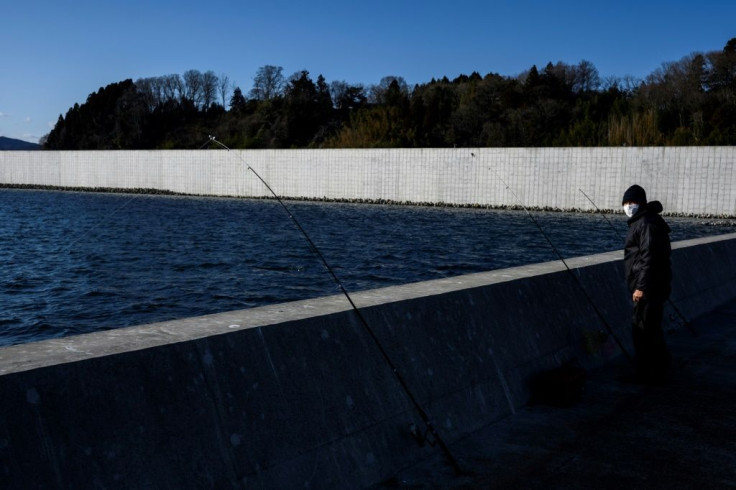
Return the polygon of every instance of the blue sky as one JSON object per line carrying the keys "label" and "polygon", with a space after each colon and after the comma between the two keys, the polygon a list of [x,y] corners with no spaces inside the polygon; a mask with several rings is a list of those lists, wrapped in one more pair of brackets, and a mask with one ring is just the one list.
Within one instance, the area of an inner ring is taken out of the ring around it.
{"label": "blue sky", "polygon": [[496,1],[374,0],[369,2],[281,0],[241,1],[140,0],[116,1],[25,0],[1,7],[0,42],[3,54],[0,69],[0,135],[34,142],[49,132],[61,114],[99,88],[124,79],[179,74],[191,69],[225,74],[247,94],[257,69],[265,65],[281,66],[286,76],[306,68],[314,80],[321,73],[329,83],[336,80],[372,85],[386,75],[401,76],[411,85],[446,76],[451,79],[474,71],[513,76],[531,67],[559,61],[574,65],[584,59],[593,63],[602,77],[630,75],[642,79],[666,62],[676,61],[693,52],[720,50],[730,38],[736,37],[736,0],[599,2],[523,0]]}

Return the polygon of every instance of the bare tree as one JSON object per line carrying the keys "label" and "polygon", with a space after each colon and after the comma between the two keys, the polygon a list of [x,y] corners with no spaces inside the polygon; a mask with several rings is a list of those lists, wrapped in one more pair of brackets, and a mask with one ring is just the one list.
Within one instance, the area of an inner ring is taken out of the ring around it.
{"label": "bare tree", "polygon": [[600,77],[597,69],[592,62],[585,60],[581,60],[579,64],[572,70],[573,74],[572,84],[571,84],[573,92],[578,93],[590,92],[596,90],[600,87],[601,83]]}
{"label": "bare tree", "polygon": [[157,78],[141,78],[135,81],[134,83],[139,94],[141,94],[149,111],[153,111],[160,102]]}
{"label": "bare tree", "polygon": [[605,77],[601,78],[599,89],[606,91],[614,89],[622,92],[631,95],[637,90],[642,83],[642,80],[631,75],[618,76],[610,75]]}
{"label": "bare tree", "polygon": [[228,76],[223,73],[219,76],[218,90],[222,101],[222,107],[226,107],[227,96],[229,92],[230,88],[230,81]]}
{"label": "bare tree", "polygon": [[201,72],[191,69],[193,70],[188,70],[183,74],[184,86],[184,98],[190,101],[197,107],[201,105],[203,94],[203,76]]}
{"label": "bare tree", "polygon": [[202,109],[206,109],[210,107],[211,104],[215,102],[217,96],[218,84],[219,81],[217,76],[213,71],[209,70],[202,75]]}
{"label": "bare tree", "polygon": [[254,80],[254,84],[250,93],[251,99],[262,100],[269,100],[282,94],[285,82],[283,74],[283,68],[271,65],[267,65],[258,69]]}
{"label": "bare tree", "polygon": [[177,73],[160,77],[160,88],[163,101],[166,102],[179,100],[184,97],[184,84],[182,78]]}

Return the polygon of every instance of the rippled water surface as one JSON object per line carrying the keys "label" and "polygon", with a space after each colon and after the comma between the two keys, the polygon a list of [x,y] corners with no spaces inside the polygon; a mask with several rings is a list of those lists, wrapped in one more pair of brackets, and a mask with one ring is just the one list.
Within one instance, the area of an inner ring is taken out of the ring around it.
{"label": "rippled water surface", "polygon": [[[0,346],[9,344],[339,293],[339,289],[280,205],[274,201],[35,191],[0,189]],[[525,211],[509,211],[293,202],[286,203],[349,292],[556,259],[557,255]],[[621,248],[621,239],[600,215],[531,212],[564,258]],[[707,226],[694,219],[668,218],[675,240],[733,231],[733,228]],[[627,230],[623,216],[608,217],[621,235]]]}

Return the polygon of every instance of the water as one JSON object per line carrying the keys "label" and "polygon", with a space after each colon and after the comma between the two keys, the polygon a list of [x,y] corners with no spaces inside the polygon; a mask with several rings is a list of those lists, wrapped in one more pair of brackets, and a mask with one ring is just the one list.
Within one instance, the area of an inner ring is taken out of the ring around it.
{"label": "water", "polygon": [[[11,344],[333,294],[341,292],[282,208],[274,201],[35,191],[0,189],[0,345]],[[509,211],[294,202],[286,202],[349,292],[557,259],[557,255],[524,211]],[[621,240],[600,215],[532,212],[564,258],[622,248]],[[705,226],[695,219],[669,218],[675,240],[733,231],[727,227]],[[622,235],[627,230],[623,216],[609,217]]]}

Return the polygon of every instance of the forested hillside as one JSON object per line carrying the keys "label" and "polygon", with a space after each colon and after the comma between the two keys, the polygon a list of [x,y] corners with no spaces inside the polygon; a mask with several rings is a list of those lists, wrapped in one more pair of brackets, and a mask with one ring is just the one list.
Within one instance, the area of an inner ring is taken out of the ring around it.
{"label": "forested hillside", "polygon": [[451,80],[445,78],[409,87],[401,77],[387,76],[376,86],[353,85],[340,81],[327,82],[321,75],[314,80],[306,70],[285,77],[281,67],[267,65],[259,69],[248,94],[230,84],[227,76],[192,69],[182,74],[115,82],[89,95],[86,101],[69,109],[42,142],[45,149],[183,149],[200,147],[211,134],[231,148],[483,147],[721,145],[736,145],[736,38],[732,38],[721,51],[690,54],[675,62],[666,62],[643,80],[616,78],[602,80],[593,64],[584,60],[574,66],[560,62],[540,68],[535,66],[515,77],[474,72]]}

